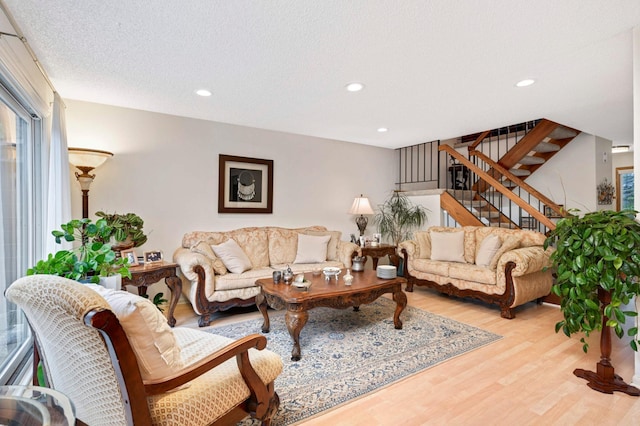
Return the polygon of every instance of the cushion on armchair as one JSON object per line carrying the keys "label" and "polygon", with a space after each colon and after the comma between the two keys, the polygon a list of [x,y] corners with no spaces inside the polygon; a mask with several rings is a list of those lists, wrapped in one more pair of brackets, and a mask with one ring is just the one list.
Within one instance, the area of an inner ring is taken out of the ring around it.
{"label": "cushion on armchair", "polygon": [[165,317],[152,302],[145,298],[125,291],[107,289],[99,285],[90,284],[86,285],[99,294],[107,301],[127,335],[129,341],[138,361],[143,380],[151,380],[163,378],[180,371],[184,366],[181,356],[181,349],[176,340],[172,330],[169,326]]}

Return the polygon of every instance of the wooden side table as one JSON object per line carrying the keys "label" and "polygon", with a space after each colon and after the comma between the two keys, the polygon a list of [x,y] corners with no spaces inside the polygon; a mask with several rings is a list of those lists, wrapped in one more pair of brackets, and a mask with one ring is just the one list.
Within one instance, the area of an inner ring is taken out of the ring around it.
{"label": "wooden side table", "polygon": [[160,262],[156,263],[150,263],[143,265],[130,267],[131,279],[123,277],[122,282],[122,289],[126,291],[126,284],[137,287],[139,296],[145,296],[147,292],[147,288],[164,278],[166,284],[171,291],[171,296],[168,314],[168,323],[172,328],[176,322],[174,315],[174,311],[180,297],[182,290],[182,280],[177,276],[176,269],[179,264],[166,262]]}
{"label": "wooden side table", "polygon": [[[364,247],[361,247],[362,255],[371,257],[373,262],[373,270],[377,270],[378,259],[387,256],[392,256],[396,254],[396,246],[387,244],[380,244],[374,247],[369,245],[365,245]],[[366,266],[366,259],[365,264]]]}

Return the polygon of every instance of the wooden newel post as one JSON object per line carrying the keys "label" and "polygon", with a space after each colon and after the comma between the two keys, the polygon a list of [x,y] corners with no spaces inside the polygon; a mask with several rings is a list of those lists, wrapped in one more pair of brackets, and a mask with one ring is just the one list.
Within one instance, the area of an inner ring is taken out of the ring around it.
{"label": "wooden newel post", "polygon": [[[597,365],[596,372],[580,369],[575,369],[573,374],[588,381],[588,386],[600,392],[611,394],[615,391],[622,392],[632,396],[640,396],[640,389],[626,383],[619,375],[615,374],[614,368],[611,364],[610,360],[611,350],[611,329],[606,324],[608,319],[603,312],[602,329],[600,341],[601,358]],[[602,310],[611,300],[611,293],[599,287],[598,296]]]}

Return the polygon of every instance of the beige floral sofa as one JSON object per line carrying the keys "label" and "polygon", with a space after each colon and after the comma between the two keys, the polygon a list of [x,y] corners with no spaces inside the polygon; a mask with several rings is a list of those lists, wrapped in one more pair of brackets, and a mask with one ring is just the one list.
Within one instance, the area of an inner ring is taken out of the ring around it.
{"label": "beige floral sofa", "polygon": [[308,272],[314,269],[332,266],[343,268],[350,267],[352,257],[360,253],[360,248],[355,244],[341,240],[341,232],[328,230],[321,225],[294,229],[278,227],[250,227],[224,232],[191,232],[183,235],[182,244],[175,252],[173,258],[179,265],[183,276],[183,294],[191,303],[195,312],[200,315],[199,326],[205,326],[211,323],[214,312],[228,309],[235,306],[248,306],[254,304],[259,290],[255,283],[257,279],[271,277],[274,270],[283,270],[288,264],[294,273]]}
{"label": "beige floral sofa", "polygon": [[543,249],[545,236],[539,232],[491,227],[466,226],[461,228],[441,227],[432,227],[425,231],[419,231],[414,234],[414,239],[400,243],[399,250],[403,256],[405,264],[404,273],[407,280],[407,291],[412,292],[415,285],[429,287],[450,295],[475,298],[501,306],[501,317],[511,319],[515,317],[513,310],[516,306],[535,300],[539,302],[550,293],[552,282],[552,271],[544,268],[552,265],[548,259],[552,251]]}

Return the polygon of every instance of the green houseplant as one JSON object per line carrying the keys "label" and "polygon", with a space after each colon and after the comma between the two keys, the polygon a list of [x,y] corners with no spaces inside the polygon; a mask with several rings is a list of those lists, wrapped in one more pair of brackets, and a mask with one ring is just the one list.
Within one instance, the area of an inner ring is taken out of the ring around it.
{"label": "green houseplant", "polygon": [[112,248],[117,251],[134,247],[139,247],[147,241],[147,237],[143,231],[144,221],[137,215],[133,213],[119,214],[117,213],[109,214],[99,210],[95,215],[107,221],[105,223],[109,226],[111,230],[109,234],[105,236],[100,236],[100,241],[107,243],[113,239],[112,243]]}
{"label": "green houseplant", "polygon": [[374,215],[374,222],[382,236],[392,241],[395,246],[398,246],[400,242],[411,238],[413,231],[423,225],[427,218],[428,211],[425,207],[413,204],[406,195],[399,191],[393,191],[391,195],[383,204],[379,205],[377,211]]}
{"label": "green houseplant", "polygon": [[69,250],[61,250],[53,254],[49,254],[47,258],[39,261],[31,268],[27,269],[27,275],[40,274],[48,274],[61,276],[78,281],[98,283],[101,277],[107,277],[118,273],[126,277],[131,278],[127,258],[117,258],[110,245],[102,242],[112,231],[103,218],[94,223],[89,219],[76,219],[61,225],[61,230],[53,230],[52,234],[58,244],[64,240],[70,242],[80,241],[79,245]]}
{"label": "green houseplant", "polygon": [[[609,358],[611,350],[610,332],[612,328],[618,337],[623,337],[626,318],[638,316],[636,312],[623,310],[622,306],[628,304],[640,291],[640,224],[635,219],[636,211],[624,210],[619,212],[606,210],[587,213],[581,216],[577,210],[570,210],[568,216],[558,221],[556,229],[551,232],[545,242],[543,247],[556,246],[551,258],[557,277],[552,292],[561,298],[561,309],[564,319],[556,324],[556,332],[563,331],[566,336],[582,332],[588,337],[592,331],[601,331],[600,349],[602,354],[595,373],[576,368],[574,374],[589,381],[589,386],[602,392],[620,391],[636,396],[640,395],[640,390],[626,384],[615,374]],[[631,327],[627,334],[632,337],[630,345],[636,351],[638,327]],[[584,336],[581,340],[585,353],[589,348]]]}

